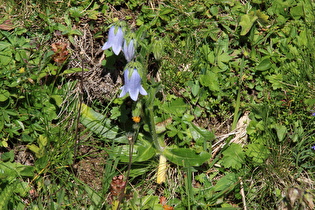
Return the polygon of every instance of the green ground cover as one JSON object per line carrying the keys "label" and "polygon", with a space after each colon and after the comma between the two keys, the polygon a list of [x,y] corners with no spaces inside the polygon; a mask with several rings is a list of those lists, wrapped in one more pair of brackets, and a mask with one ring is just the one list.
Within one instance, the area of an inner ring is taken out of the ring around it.
{"label": "green ground cover", "polygon": [[[217,1],[206,0],[194,1],[182,0],[142,1],[138,0],[120,1],[89,0],[73,1],[10,0],[1,3],[0,11],[0,209],[231,209],[314,209],[315,161],[315,88],[314,84],[315,48],[314,24],[315,20],[314,0],[239,1],[235,0]],[[123,30],[125,41],[133,40],[135,44],[134,57],[125,58],[126,50],[117,54],[113,48],[102,50],[102,46],[109,40],[109,31],[112,26]],[[132,90],[134,72],[139,73],[144,91],[136,99],[128,94],[121,97],[121,87]]]}

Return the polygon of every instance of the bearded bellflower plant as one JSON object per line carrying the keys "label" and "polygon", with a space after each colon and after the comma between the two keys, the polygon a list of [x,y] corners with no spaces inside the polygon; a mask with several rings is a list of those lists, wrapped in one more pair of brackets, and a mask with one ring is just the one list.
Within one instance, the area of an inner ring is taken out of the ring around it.
{"label": "bearded bellflower plant", "polygon": [[129,42],[125,39],[124,41],[123,50],[125,57],[128,63],[129,62],[134,58],[135,51],[134,42],[135,42],[134,39],[131,39]]}
{"label": "bearded bellflower plant", "polygon": [[106,50],[107,49],[112,48],[113,52],[117,55],[119,54],[122,49],[122,47],[124,39],[124,34],[121,27],[116,26],[112,26],[109,31],[108,35],[108,39],[106,43],[103,45],[102,50]]}
{"label": "bearded bellflower plant", "polygon": [[124,72],[124,77],[125,83],[123,87],[121,87],[122,91],[119,97],[124,97],[128,92],[132,100],[137,101],[139,93],[142,95],[147,95],[147,94],[146,90],[142,87],[141,82],[141,78],[139,74],[137,69],[135,67],[133,70],[129,71],[128,67]]}

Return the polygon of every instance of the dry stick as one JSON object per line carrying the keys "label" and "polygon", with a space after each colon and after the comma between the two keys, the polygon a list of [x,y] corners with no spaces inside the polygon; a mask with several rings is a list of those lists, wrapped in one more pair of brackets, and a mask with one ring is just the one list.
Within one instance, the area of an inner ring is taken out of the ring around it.
{"label": "dry stick", "polygon": [[247,208],[245,196],[243,184],[242,179],[243,178],[239,177],[240,183],[240,188],[241,186],[240,191],[240,193],[242,197],[243,207],[244,210],[247,210]]}
{"label": "dry stick", "polygon": [[83,80],[84,72],[83,59],[82,57],[83,53],[81,50],[80,54],[81,66],[81,73],[80,84],[79,101],[79,105],[78,109],[76,126],[75,133],[75,142],[74,153],[73,164],[74,164],[77,157],[79,145],[80,144],[79,129],[79,125],[81,113],[81,110],[83,98]]}

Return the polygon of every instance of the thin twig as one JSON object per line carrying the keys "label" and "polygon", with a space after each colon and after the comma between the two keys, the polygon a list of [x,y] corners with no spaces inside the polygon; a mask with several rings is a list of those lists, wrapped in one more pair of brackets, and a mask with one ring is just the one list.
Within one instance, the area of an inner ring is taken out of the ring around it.
{"label": "thin twig", "polygon": [[122,189],[120,194],[118,198],[118,204],[117,209],[119,209],[119,207],[125,197],[126,193],[126,187],[128,182],[131,169],[132,163],[132,157],[134,146],[135,139],[139,138],[138,137],[139,131],[139,127],[138,127],[134,135],[128,137],[129,143],[129,161],[128,166],[127,173],[125,178],[126,182]]}
{"label": "thin twig", "polygon": [[243,207],[244,210],[247,210],[247,207],[246,202],[244,189],[242,179],[243,178],[239,177],[240,183],[240,193],[242,197]]}

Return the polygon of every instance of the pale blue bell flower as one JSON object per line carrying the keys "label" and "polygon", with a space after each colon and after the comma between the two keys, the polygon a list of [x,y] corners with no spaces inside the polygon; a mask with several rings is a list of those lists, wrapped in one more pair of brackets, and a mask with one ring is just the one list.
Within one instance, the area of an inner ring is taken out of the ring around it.
{"label": "pale blue bell flower", "polygon": [[125,84],[122,88],[121,86],[122,91],[119,97],[123,97],[124,96],[129,92],[129,94],[132,100],[137,101],[139,93],[142,95],[147,95],[147,93],[141,84],[141,78],[136,68],[132,72],[131,76],[129,76],[129,71],[127,68],[124,72],[124,76]]}
{"label": "pale blue bell flower", "polygon": [[135,40],[131,39],[128,45],[127,40],[124,40],[123,49],[124,54],[127,61],[130,62],[134,57],[135,52],[134,41]]}
{"label": "pale blue bell flower", "polygon": [[103,45],[102,50],[105,50],[110,48],[111,46],[113,51],[117,56],[119,54],[122,49],[122,45],[124,40],[124,35],[121,27],[118,27],[116,32],[116,27],[114,26],[112,26],[109,31],[108,35],[108,39],[107,42]]}

